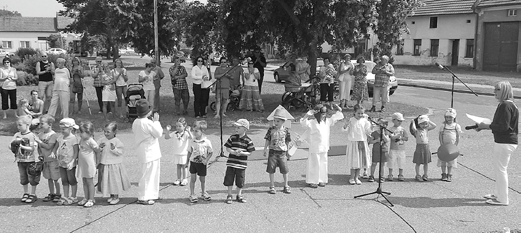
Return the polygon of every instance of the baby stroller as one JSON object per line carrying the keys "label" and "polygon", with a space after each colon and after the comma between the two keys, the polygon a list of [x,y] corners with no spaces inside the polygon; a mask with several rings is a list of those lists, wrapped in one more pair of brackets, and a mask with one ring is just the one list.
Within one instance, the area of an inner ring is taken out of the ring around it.
{"label": "baby stroller", "polygon": [[[233,111],[239,108],[240,101],[242,92],[242,89],[237,89],[235,90],[230,90],[229,93],[229,102],[227,107],[227,111]],[[210,109],[215,112],[216,110],[216,101],[215,101],[210,104]]]}
{"label": "baby stroller", "polygon": [[319,77],[314,77],[301,84],[296,82],[292,82],[287,79],[285,86],[285,92],[282,96],[282,105],[287,109],[293,107],[297,109],[302,108],[305,110],[312,110],[317,103],[316,99],[319,91],[318,84]]}
{"label": "baby stroller", "polygon": [[144,93],[143,86],[142,84],[129,84],[127,90],[125,98],[125,101],[128,108],[127,119],[128,117],[129,122],[131,122],[138,117],[137,113],[136,104],[137,100],[141,99],[145,99]]}

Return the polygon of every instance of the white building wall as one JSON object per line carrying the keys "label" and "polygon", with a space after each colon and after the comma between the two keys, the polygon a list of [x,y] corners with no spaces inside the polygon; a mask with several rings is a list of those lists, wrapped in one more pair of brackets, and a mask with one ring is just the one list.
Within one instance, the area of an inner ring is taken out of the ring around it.
{"label": "white building wall", "polygon": [[[458,62],[458,66],[473,66],[473,57],[469,58],[465,57],[467,39],[474,39],[475,34],[476,14],[460,14],[458,15],[438,15],[437,28],[430,28],[430,16],[417,16],[411,17],[406,20],[409,30],[409,34],[402,35],[404,42],[404,55],[394,55],[395,60],[394,64],[413,65],[432,65],[436,62],[445,65],[450,65],[452,60],[452,43],[454,39],[459,39]],[[430,56],[431,39],[439,39],[439,44],[438,57]],[[421,39],[422,42],[419,56],[413,56],[414,43],[414,39]]]}
{"label": "white building wall", "polygon": [[11,48],[2,48],[5,50],[14,53],[18,50],[21,41],[29,41],[29,46],[35,49],[46,50],[49,48],[46,40],[38,40],[38,37],[47,37],[54,33],[48,32],[2,32],[0,35],[0,42],[7,41],[11,41]]}

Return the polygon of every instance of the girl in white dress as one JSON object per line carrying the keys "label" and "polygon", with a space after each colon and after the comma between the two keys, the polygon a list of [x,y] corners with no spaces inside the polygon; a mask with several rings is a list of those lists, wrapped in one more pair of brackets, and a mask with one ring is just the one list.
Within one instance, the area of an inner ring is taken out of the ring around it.
{"label": "girl in white dress", "polygon": [[351,62],[351,55],[347,54],[344,61],[340,63],[339,77],[340,97],[340,106],[346,108],[347,108],[347,104],[349,100],[353,82],[353,78],[351,75],[353,71],[354,67],[352,63]]}
{"label": "girl in white dress", "polygon": [[102,91],[103,111],[105,121],[107,121],[107,106],[110,105],[110,109],[114,111],[113,115],[117,117],[118,110],[115,106],[116,94],[115,88],[115,84],[116,80],[112,75],[113,74],[108,66],[106,66],[106,68],[102,74],[101,73],[102,83],[104,86]]}
{"label": "girl in white dress", "polygon": [[371,123],[365,118],[364,114],[365,110],[362,106],[358,104],[354,106],[354,116],[344,123],[343,131],[347,131],[347,137],[348,141],[346,150],[347,158],[347,163],[350,170],[351,178],[350,176],[349,183],[352,185],[356,184],[360,185],[361,183],[359,178],[360,174],[360,169],[363,168],[367,169],[370,165],[370,158],[369,147],[367,142],[367,138],[371,136]]}

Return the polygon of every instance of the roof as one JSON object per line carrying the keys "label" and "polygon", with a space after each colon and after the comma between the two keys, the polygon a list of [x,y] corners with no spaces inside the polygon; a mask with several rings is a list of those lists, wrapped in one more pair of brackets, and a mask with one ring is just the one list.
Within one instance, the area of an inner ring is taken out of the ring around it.
{"label": "roof", "polygon": [[460,14],[469,14],[473,13],[472,7],[477,0],[425,0],[424,5],[420,7],[415,11],[413,16],[441,15]]}
{"label": "roof", "polygon": [[56,21],[54,17],[0,17],[0,31],[9,32],[56,32]]}
{"label": "roof", "polygon": [[59,16],[57,16],[57,28],[58,30],[62,30],[66,28],[68,25],[72,24],[75,20],[75,19],[67,17]]}
{"label": "roof", "polygon": [[477,7],[489,7],[496,6],[513,5],[517,5],[521,4],[521,0],[481,0]]}

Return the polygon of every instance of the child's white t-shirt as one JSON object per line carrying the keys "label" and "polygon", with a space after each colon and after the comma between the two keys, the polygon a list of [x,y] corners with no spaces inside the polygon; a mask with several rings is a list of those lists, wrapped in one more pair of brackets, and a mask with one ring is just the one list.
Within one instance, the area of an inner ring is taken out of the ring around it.
{"label": "child's white t-shirt", "polygon": [[59,135],[58,139],[57,140],[58,144],[57,155],[58,162],[60,167],[65,168],[67,168],[69,164],[71,164],[75,165],[74,152],[74,145],[78,145],[79,144],[79,140],[75,135],[71,134],[67,137],[65,139],[63,135]]}
{"label": "child's white t-shirt", "polygon": [[185,132],[181,133],[179,133],[176,131],[170,133],[171,140],[173,145],[172,149],[172,153],[173,155],[182,156],[187,156],[189,148],[190,141],[189,134]]}
{"label": "child's white t-shirt", "polygon": [[367,141],[367,134],[371,134],[371,123],[365,118],[356,119],[355,117],[351,117],[349,120],[349,124],[348,128],[343,130],[347,130],[347,137],[348,141]]}
{"label": "child's white t-shirt", "polygon": [[195,138],[190,141],[190,149],[191,153],[190,160],[191,162],[202,163],[207,159],[210,153],[213,153],[213,150],[211,142],[205,137],[199,140],[195,139]]}

